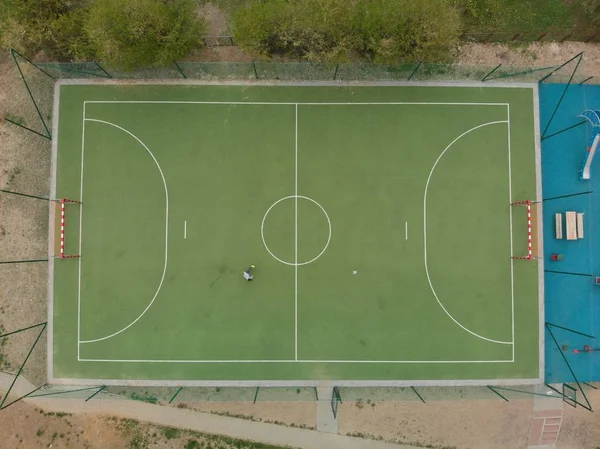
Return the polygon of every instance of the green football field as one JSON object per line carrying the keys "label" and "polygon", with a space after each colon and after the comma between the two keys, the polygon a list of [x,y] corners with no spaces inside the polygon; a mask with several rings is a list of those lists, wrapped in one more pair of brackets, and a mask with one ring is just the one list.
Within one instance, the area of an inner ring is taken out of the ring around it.
{"label": "green football field", "polygon": [[[394,86],[299,86],[62,84],[58,88],[58,136],[55,142],[55,197],[83,201],[65,206],[65,253],[82,257],[53,261],[52,276],[50,364],[52,379],[78,380],[97,379],[198,382],[241,381],[376,381],[397,382],[538,379],[540,366],[538,262],[510,259],[527,253],[526,207],[510,207],[511,201],[536,199],[536,155],[535,106],[537,91],[532,87]],[[255,264],[253,283],[244,279],[243,270]],[[60,210],[52,210],[51,223],[56,224]]]}

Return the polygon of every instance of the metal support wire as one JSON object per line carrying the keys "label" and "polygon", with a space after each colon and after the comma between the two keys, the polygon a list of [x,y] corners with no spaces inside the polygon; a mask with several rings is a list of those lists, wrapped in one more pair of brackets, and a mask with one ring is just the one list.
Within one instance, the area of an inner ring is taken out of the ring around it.
{"label": "metal support wire", "polygon": [[[48,393],[45,393],[34,395],[33,392],[28,394],[28,397],[35,397],[33,398],[59,395],[66,394],[84,391],[95,390],[100,387],[86,387],[88,388],[83,388],[79,389],[71,390],[56,391]],[[42,388],[44,387],[39,387]]]}
{"label": "metal support wire", "polygon": [[[552,69],[556,67],[554,66],[549,66],[551,67],[546,67],[524,70],[524,71],[502,74],[500,75],[492,78],[488,78],[481,80],[484,81],[490,81],[500,79],[513,77],[530,73],[534,73],[537,72]],[[489,73],[493,73],[493,71]],[[488,76],[487,74],[486,77]]]}
{"label": "metal support wire", "polygon": [[544,139],[546,133],[556,114],[558,109],[564,98],[570,85],[571,85],[573,78],[578,69],[581,62],[583,58],[583,51],[558,67],[549,74],[542,78],[539,83],[543,82],[557,71],[572,61],[578,58],[576,66],[572,73],[566,86],[564,89],[554,110],[542,133],[541,138]]}
{"label": "metal support wire", "polygon": [[570,130],[574,128],[578,127],[587,123],[587,121],[582,121],[580,122],[575,124],[561,130],[557,132],[551,134],[542,138],[541,140],[544,140],[553,137],[562,133]]}
{"label": "metal support wire", "polygon": [[55,80],[55,78],[42,69],[19,53],[15,50],[11,48],[10,51],[12,57],[19,72],[25,86],[33,103],[39,117],[46,131],[47,135],[46,137],[51,138],[52,136],[50,130],[47,125],[36,101],[34,100],[33,95],[24,75],[18,62],[15,55],[16,54],[31,64],[43,73]]}
{"label": "metal support wire", "polygon": [[36,195],[26,194],[18,192],[10,191],[2,189],[0,189],[0,192],[31,198],[44,200],[49,201],[54,201],[49,198],[37,196]]}
{"label": "metal support wire", "polygon": [[0,265],[3,264],[11,264],[28,263],[47,262],[48,262],[49,259],[33,259],[31,260],[25,260],[5,261],[0,261]]}
{"label": "metal support wire", "polygon": [[591,191],[579,192],[580,193],[567,194],[554,197],[544,198],[542,201],[542,202],[565,198],[582,195],[589,194],[593,193],[593,191],[589,190]]}
{"label": "metal support wire", "polygon": [[[30,327],[19,330],[19,331],[3,335],[5,336],[30,329],[36,327],[43,326],[21,365],[20,366],[18,371],[6,392],[0,404],[0,410],[4,409],[4,405],[17,380],[22,372],[24,367],[37,344],[47,326],[47,321]],[[26,395],[13,402],[13,403],[27,396]],[[11,405],[12,403],[7,405]]]}
{"label": "metal support wire", "polygon": [[7,122],[17,126],[33,133],[46,139],[51,140],[51,137],[41,133],[33,129],[19,123],[9,118],[5,117],[4,116],[4,120]]}
{"label": "metal support wire", "polygon": [[567,331],[577,335],[583,336],[588,338],[595,339],[595,336],[591,335],[578,331],[569,328],[554,324],[555,323],[546,322],[545,324],[546,326],[550,326]]}
{"label": "metal support wire", "polygon": [[[579,390],[582,394],[587,404],[583,404],[578,401],[574,400],[570,397],[569,399],[586,409],[586,410],[593,411],[590,403],[584,391],[583,390],[579,381],[566,357],[561,349],[559,344],[554,335],[548,323],[545,323],[545,326],[549,333],[551,337],[566,365],[568,369],[576,383]],[[559,393],[564,399],[564,393],[560,392],[549,385],[545,384],[550,388]]]}
{"label": "metal support wire", "polygon": [[0,411],[5,409],[14,404],[28,397],[34,393],[44,387],[42,386],[40,386],[23,396],[7,404],[0,408]]}
{"label": "metal support wire", "polygon": [[559,274],[575,276],[588,277],[595,277],[593,276],[595,275],[586,273],[568,272],[564,271],[548,270],[544,270],[544,272],[549,273]]}

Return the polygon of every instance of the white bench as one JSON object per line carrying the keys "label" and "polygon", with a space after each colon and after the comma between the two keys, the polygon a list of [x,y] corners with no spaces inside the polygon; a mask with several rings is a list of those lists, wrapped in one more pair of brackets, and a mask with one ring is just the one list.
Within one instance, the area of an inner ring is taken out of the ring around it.
{"label": "white bench", "polygon": [[562,218],[562,214],[560,213],[556,213],[555,215],[556,229],[556,238],[559,239],[563,239],[563,233]]}
{"label": "white bench", "polygon": [[569,211],[565,213],[566,217],[566,240],[577,240],[577,213],[573,211]]}
{"label": "white bench", "polygon": [[583,222],[584,214],[582,213],[578,213],[577,216],[577,235],[578,239],[583,239],[584,237],[584,226]]}

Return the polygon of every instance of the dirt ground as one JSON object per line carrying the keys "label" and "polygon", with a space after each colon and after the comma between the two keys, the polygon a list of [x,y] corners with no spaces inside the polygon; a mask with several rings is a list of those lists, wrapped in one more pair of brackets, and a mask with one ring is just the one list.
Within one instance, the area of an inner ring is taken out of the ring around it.
{"label": "dirt ground", "polygon": [[234,417],[241,417],[262,422],[312,429],[316,429],[316,410],[315,403],[311,402],[259,402],[252,404],[241,402],[226,403],[212,402],[205,403],[199,402],[184,403],[188,408],[204,412],[209,412]]}
{"label": "dirt ground", "polygon": [[156,426],[127,419],[102,416],[61,414],[48,413],[22,402],[11,406],[0,415],[0,441],[3,449],[164,449],[261,449],[262,446],[222,437],[205,435],[172,428]]}
{"label": "dirt ground", "polygon": [[[531,420],[531,400],[505,402],[500,400],[420,403],[384,402],[365,407],[346,402],[340,405],[340,433],[367,435],[392,441],[418,443],[431,447],[482,448],[488,449],[525,447]],[[116,447],[182,448],[191,440],[199,437],[170,432],[155,427],[104,417],[47,415],[26,404],[18,403],[0,414],[0,448],[99,448]],[[49,194],[50,145],[49,141],[0,121],[0,188],[45,196]],[[47,263],[29,263],[16,265],[0,265],[0,334],[45,321],[47,312]],[[459,62],[465,65],[551,66],[560,64],[581,51],[585,51],[582,73],[600,78],[600,45],[567,42],[519,46],[466,44],[461,47]],[[0,194],[0,260],[43,259],[47,254],[47,229],[48,202]],[[215,403],[187,404],[195,409],[263,421],[310,428],[315,427],[316,417],[314,403]],[[594,449],[600,445],[600,422],[595,414],[566,406],[563,425],[558,445],[559,449]],[[29,101],[10,60],[4,51],[0,53],[0,113],[17,110]],[[32,331],[0,341],[0,371],[15,372],[38,334]],[[253,58],[235,46],[206,47],[189,59],[211,61],[249,61]],[[35,384],[41,385],[46,379],[46,338],[44,333],[23,374]],[[209,19],[208,35],[227,34],[227,20],[215,5],[205,4],[199,11]],[[596,391],[590,393],[593,405],[600,408],[600,394]]]}
{"label": "dirt ground", "polygon": [[[591,413],[581,407],[573,408],[565,404],[561,431],[557,443],[557,449],[598,449],[600,446],[600,421],[598,418],[598,411]],[[585,391],[594,410],[600,410],[600,390],[594,390],[590,391]],[[583,402],[583,397],[578,394],[578,400]]]}
{"label": "dirt ground", "polygon": [[524,447],[528,437],[532,411],[532,399],[505,402],[500,400],[487,400],[436,402],[423,404],[419,402],[379,402],[374,404],[348,403],[341,404],[339,410],[339,429],[342,434],[361,436],[369,436],[399,443],[418,444],[428,447],[454,447],[462,449],[500,449]]}
{"label": "dirt ground", "polygon": [[459,63],[466,65],[480,65],[494,67],[499,64],[518,67],[541,67],[556,66],[566,62],[575,55],[584,52],[583,65],[579,67],[578,72],[587,76],[600,77],[600,45],[591,43],[565,42],[563,43],[536,43],[529,45],[480,44],[471,43],[462,45],[459,51]]}

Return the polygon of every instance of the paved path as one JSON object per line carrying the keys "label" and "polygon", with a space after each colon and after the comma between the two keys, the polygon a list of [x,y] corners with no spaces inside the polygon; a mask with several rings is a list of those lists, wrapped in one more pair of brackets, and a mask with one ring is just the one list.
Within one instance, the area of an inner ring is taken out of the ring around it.
{"label": "paved path", "polygon": [[[89,413],[116,416],[148,422],[159,425],[181,428],[204,433],[222,435],[234,438],[256,441],[275,445],[306,449],[419,449],[415,446],[387,443],[373,440],[344,436],[336,434],[251,421],[172,407],[156,405],[132,400],[117,400],[95,399],[85,402],[81,399],[66,399],[59,396],[47,396],[24,399],[27,403],[47,411],[70,413]],[[24,379],[20,377],[13,390],[15,396],[11,396],[11,401],[33,390],[34,386]],[[4,373],[0,373],[0,390],[6,390],[12,381],[13,377]],[[10,413],[10,409],[0,413]]]}
{"label": "paved path", "polygon": [[129,400],[91,400],[87,402],[75,399],[62,399],[36,398],[26,400],[31,404],[43,409],[67,413],[96,413],[129,418],[161,425],[226,436],[277,445],[306,449],[418,449],[413,446],[401,445],[310,430],[277,425],[227,417],[172,407],[162,406]]}
{"label": "paved path", "polygon": [[[554,449],[561,428],[563,411],[563,399],[545,386],[536,386],[534,390],[538,395],[533,399],[533,414],[528,445],[528,449]],[[554,387],[560,388],[559,384]],[[546,395],[545,397],[539,395]]]}
{"label": "paved path", "polygon": [[338,434],[338,422],[337,417],[334,417],[331,403],[331,399],[333,391],[332,385],[327,387],[318,387],[317,392],[319,400],[316,401],[317,421],[317,431]]}

